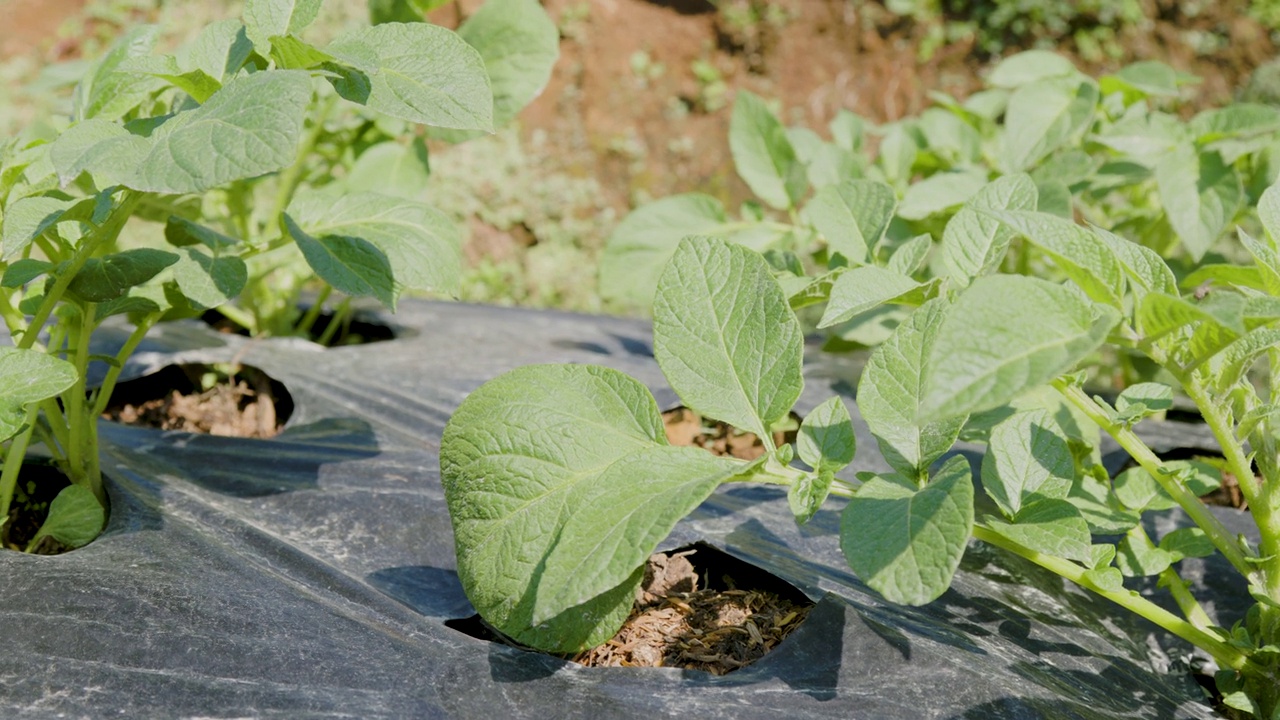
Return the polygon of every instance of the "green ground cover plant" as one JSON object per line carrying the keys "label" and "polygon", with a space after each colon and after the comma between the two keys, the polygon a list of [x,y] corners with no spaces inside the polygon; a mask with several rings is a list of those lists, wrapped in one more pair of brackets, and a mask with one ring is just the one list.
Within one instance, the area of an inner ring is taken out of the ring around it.
{"label": "green ground cover plant", "polygon": [[[1258,198],[1258,234],[1240,228],[1227,251],[1241,263],[1200,263],[1192,288],[1180,287],[1174,267],[1150,247],[1106,228],[1046,211],[1034,176],[1013,171],[985,184],[943,225],[944,243],[911,251],[915,266],[941,255],[945,270],[926,283],[886,281],[888,268],[869,264],[847,270],[849,290],[877,303],[890,296],[907,309],[904,318],[871,353],[857,385],[856,404],[892,472],[842,473],[858,452],[848,407],[839,396],[828,399],[804,417],[795,446],[773,444],[768,430],[791,411],[802,391],[803,334],[786,281],[764,255],[729,239],[696,235],[706,227],[692,221],[654,285],[654,356],[686,407],[760,436],[767,452],[751,463],[668,445],[656,401],[643,384],[617,371],[585,364],[522,367],[490,381],[468,396],[445,427],[440,468],[455,532],[459,577],[484,620],[522,644],[557,653],[575,652],[611,638],[630,610],[646,559],[679,521],[725,483],[754,482],[783,486],[797,522],[806,523],[832,495],[844,498],[838,542],[860,580],[893,602],[917,605],[934,601],[948,588],[968,544],[975,540],[1003,549],[1096,593],[1199,648],[1217,663],[1216,681],[1226,705],[1262,718],[1280,718],[1280,404],[1274,376],[1280,369],[1280,188],[1275,184]],[[1237,478],[1261,539],[1256,545],[1230,533],[1199,498],[1222,482],[1216,467],[1161,459],[1134,433],[1134,425],[1171,407],[1176,391],[1191,399],[1220,445],[1226,470]],[[1212,619],[1178,572],[1181,559],[1222,555],[1256,602],[1245,617]],[[1140,356],[1168,381],[1134,383],[1109,400],[1086,391],[1088,379],[1108,353]],[[840,237],[867,238],[867,223],[884,224],[876,204],[866,200],[831,222]],[[1180,508],[1196,525],[1153,537],[1142,523],[1142,514]],[[1104,432],[1128,452],[1135,466],[1112,478],[1101,464],[1099,445]],[[779,205],[793,204],[800,181],[776,171],[772,182],[757,187]],[[1179,610],[1173,613],[1133,588],[1131,578],[1154,576]],[[976,482],[969,460],[950,451],[959,439],[987,444]],[[1044,277],[1006,260],[1033,249],[1053,263]],[[836,283],[817,283],[812,294],[836,305]]]}
{"label": "green ground cover plant", "polygon": [[[248,0],[242,19],[216,22],[171,55],[152,54],[158,28],[142,27],[125,34],[78,82],[69,124],[8,139],[0,149],[0,311],[14,345],[1,348],[0,523],[6,522],[23,461],[36,443],[72,483],[55,500],[34,544],[46,534],[73,548],[96,537],[107,517],[95,427],[127,359],[155,323],[219,308],[259,333],[293,334],[309,328],[329,294],[372,297],[391,310],[405,290],[456,293],[460,268],[460,232],[448,217],[410,194],[426,185],[426,147],[418,125],[455,141],[489,132],[509,119],[542,88],[558,53],[555,27],[533,0],[491,0],[456,32],[423,22],[390,22],[355,29],[318,48],[302,38],[320,9],[320,0]],[[94,354],[92,341],[102,324],[123,322],[131,328],[127,340],[110,356]],[[305,313],[298,305],[303,285],[319,281],[320,296]],[[91,369],[104,366],[104,380],[90,387]],[[128,244],[121,239],[127,224],[134,231]]]}
{"label": "green ground cover plant", "polygon": [[[1139,62],[1098,80],[1081,74],[1065,57],[1033,50],[1001,61],[986,79],[987,88],[962,102],[935,93],[936,105],[918,116],[878,127],[845,110],[830,123],[828,140],[806,128],[784,126],[761,98],[741,91],[735,101],[729,139],[738,173],[756,197],[732,216],[719,200],[696,192],[664,198],[631,212],[609,237],[601,263],[601,288],[609,299],[643,309],[650,305],[658,274],[684,234],[719,235],[765,253],[779,274],[793,307],[800,308],[831,298],[822,315],[805,318],[830,332],[832,348],[875,345],[906,315],[898,305],[918,303],[935,288],[938,279],[992,259],[966,257],[948,225],[954,216],[969,218],[995,200],[980,190],[991,180],[1026,173],[1035,185],[1034,209],[1111,228],[1166,257],[1180,281],[1202,267],[1231,261],[1230,248],[1216,245],[1236,222],[1257,229],[1253,211],[1260,193],[1276,179],[1280,110],[1261,104],[1239,103],[1184,118],[1177,113],[1182,88],[1195,80],[1159,62]],[[1056,273],[1051,252],[1027,245],[996,257],[1005,270],[1035,274]],[[883,297],[870,303],[868,279]]]}

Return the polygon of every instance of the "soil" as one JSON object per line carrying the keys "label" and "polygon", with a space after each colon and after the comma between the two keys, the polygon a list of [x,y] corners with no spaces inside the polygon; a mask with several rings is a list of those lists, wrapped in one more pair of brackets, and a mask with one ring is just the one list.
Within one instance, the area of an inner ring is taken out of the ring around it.
{"label": "soil", "polygon": [[719,588],[708,587],[708,578],[702,578],[689,557],[709,551],[706,547],[652,555],[647,565],[642,586],[638,589],[635,608],[613,639],[572,659],[587,666],[670,667],[703,670],[719,676],[754,662],[774,648],[805,620],[812,604],[805,600],[798,603],[768,590],[736,588],[733,576],[722,575]]}
{"label": "soil", "polygon": [[[195,364],[169,367],[155,374],[117,386],[110,405],[104,414],[105,419],[132,425],[233,437],[272,438],[281,431],[294,405],[284,387],[257,368],[242,365],[229,374],[215,367]],[[216,379],[211,383],[206,380],[211,375]]]}
{"label": "soil", "polygon": [[[668,441],[673,445],[702,447],[717,455],[733,457],[746,460],[754,460],[765,452],[765,446],[755,434],[742,431],[722,422],[705,420],[691,409],[681,407],[665,412],[663,416]],[[779,447],[784,443],[795,443],[796,429],[774,431],[774,444]],[[799,419],[793,416],[794,424],[798,429]]]}
{"label": "soil", "polygon": [[[10,550],[26,551],[28,545],[46,519],[50,504],[64,488],[70,485],[68,478],[49,464],[27,462],[19,473],[12,502],[10,506],[8,520],[0,529],[0,547]],[[30,551],[34,554],[53,555],[72,550],[51,536],[46,536]]]}

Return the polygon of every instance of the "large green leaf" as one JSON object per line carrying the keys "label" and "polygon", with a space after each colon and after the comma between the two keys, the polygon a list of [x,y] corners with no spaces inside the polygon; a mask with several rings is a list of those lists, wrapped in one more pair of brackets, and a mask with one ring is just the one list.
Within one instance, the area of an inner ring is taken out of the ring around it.
{"label": "large green leaf", "polygon": [[1079,72],[1068,58],[1057,53],[1043,50],[1031,50],[1012,55],[998,63],[987,77],[986,82],[990,87],[1010,89],[1054,79],[1078,76]]}
{"label": "large green leaf", "polygon": [[6,440],[19,432],[25,421],[27,404],[44,400],[55,396],[72,386],[78,378],[77,370],[71,363],[35,350],[10,347],[0,347],[0,441]]}
{"label": "large green leaf", "polygon": [[34,240],[62,220],[67,213],[78,201],[74,199],[65,200],[46,196],[33,196],[19,199],[8,206],[3,214],[2,251],[0,257],[6,260],[20,253]]}
{"label": "large green leaf", "polygon": [[602,295],[643,308],[651,307],[658,278],[682,238],[691,235],[716,235],[727,222],[724,207],[717,199],[702,194],[683,194],[669,197],[644,205],[627,215],[607,239],[600,266],[600,286]]}
{"label": "large green leaf", "polygon": [[461,265],[461,232],[449,217],[423,203],[375,193],[350,193],[333,200],[320,195],[300,196],[289,206],[289,212],[301,229],[311,236],[330,239],[343,238],[345,242],[357,239],[377,250],[387,259],[394,284],[388,288],[393,298],[408,289],[450,294],[458,291]]}
{"label": "large green leaf", "polygon": [[823,189],[806,205],[805,213],[811,223],[825,238],[831,251],[839,253],[854,264],[866,263],[870,252],[881,239],[894,216],[897,201],[893,188],[881,182],[862,179],[852,179]]}
{"label": "large green leaf", "polygon": [[104,509],[91,490],[79,485],[70,485],[62,490],[50,504],[46,519],[32,539],[33,545],[45,536],[51,536],[69,548],[79,548],[89,543],[100,534],[106,522],[106,514]]}
{"label": "large green leaf", "polygon": [[247,35],[262,56],[268,56],[270,48],[269,38],[274,36],[297,35],[317,18],[323,0],[246,0],[243,15]]}
{"label": "large green leaf", "polygon": [[867,265],[844,272],[832,284],[828,304],[818,324],[819,328],[829,327],[850,319],[883,304],[904,296],[921,287],[921,284],[904,275],[879,266]]}
{"label": "large green leaf", "polygon": [[1084,562],[1091,559],[1091,536],[1089,527],[1079,509],[1065,499],[1039,499],[1025,505],[1010,522],[994,519],[988,521],[988,527],[995,532],[1025,547],[1038,552]]}
{"label": "large green leaf", "polygon": [[961,416],[935,421],[918,421],[920,406],[924,398],[925,363],[930,355],[940,327],[948,311],[946,300],[940,298],[926,303],[897,327],[891,336],[873,350],[858,384],[857,404],[888,463],[903,476],[915,480],[924,477],[928,467],[953,445],[967,417]]}
{"label": "large green leaf", "polygon": [[1021,86],[1011,95],[1005,117],[1004,151],[1003,160],[1008,171],[1016,172],[1031,168],[1074,136],[1084,132],[1092,121],[1098,98],[1098,90],[1092,81],[1065,79],[1031,83]]}
{"label": "large green leaf", "polygon": [[88,259],[68,285],[67,290],[87,302],[103,302],[121,297],[131,288],[146,282],[180,259],[175,253],[149,248],[135,248],[97,258]]}
{"label": "large green leaf", "polygon": [[484,60],[479,53],[454,32],[428,23],[387,23],[357,30],[343,35],[324,49],[365,75],[360,82],[336,82],[335,87],[343,97],[391,116],[412,122],[439,127],[490,132],[494,129],[494,99]]}
{"label": "large green leaf", "polygon": [[808,187],[805,167],[798,159],[782,125],[759,97],[742,89],[736,97],[729,132],[729,144],[738,174],[762,201],[780,210],[796,206]]}
{"label": "large green leaf", "polygon": [[135,179],[129,185],[133,189],[167,193],[199,192],[237,180],[255,177],[282,169],[293,162],[311,92],[310,76],[303,71],[272,71],[238,77],[230,81],[199,108],[179,114],[161,126],[149,137],[149,152],[138,162]]}
{"label": "large green leaf", "polygon": [[1075,475],[1074,460],[1068,443],[1048,410],[1038,409],[1016,413],[994,427],[990,434],[989,445],[982,464],[982,478],[984,489],[1008,517],[1018,515],[1025,503],[1043,499],[1063,499],[1067,497]]}
{"label": "large green leaf", "polygon": [[108,120],[117,120],[129,114],[154,93],[164,86],[163,81],[149,75],[123,70],[122,66],[133,59],[150,55],[159,37],[159,26],[145,25],[133,29],[121,36],[75,89],[73,117],[78,120],[97,118]]}
{"label": "large green leaf", "polygon": [[1100,227],[1091,226],[1093,233],[1110,248],[1122,266],[1129,280],[1129,284],[1138,302],[1149,292],[1177,294],[1177,281],[1172,271],[1159,254],[1149,248],[1128,240]]}
{"label": "large green leaf", "polygon": [[424,139],[413,139],[407,145],[391,140],[373,145],[360,154],[345,179],[345,186],[349,192],[376,192],[416,201],[424,196],[429,181],[430,169],[427,146]]}
{"label": "large green leaf", "polygon": [[183,67],[198,69],[220,83],[232,76],[243,66],[253,51],[253,44],[247,36],[245,27],[239,20],[229,19],[213,23],[205,28],[193,41],[179,50],[178,58]]}
{"label": "large green leaf", "polygon": [[50,148],[50,158],[59,180],[64,186],[71,184],[82,172],[89,171],[99,187],[132,183],[140,160],[149,152],[151,145],[146,137],[132,134],[120,123],[102,119],[88,119],[75,124],[59,135]]}
{"label": "large green leaf", "polygon": [[1038,192],[1035,183],[1025,173],[1004,176],[982,187],[948,222],[944,229],[941,244],[941,252],[944,264],[950,276],[965,282],[974,277],[992,272],[1003,259],[1013,235],[1013,231],[994,218],[984,214],[981,210],[1032,210],[1036,208]]}
{"label": "large green leaf", "polygon": [[[603,486],[601,479],[620,462],[666,445],[661,417],[653,397],[642,384],[614,370],[589,365],[526,366],[492,380],[469,395],[447,423],[441,442],[441,476],[455,534],[459,577],[473,605],[486,620],[517,640],[549,651],[570,652],[597,644],[611,636],[629,613],[640,578],[639,564],[629,569],[615,588],[557,614],[548,608],[557,587],[542,588],[548,559],[560,542],[566,522],[580,510],[570,503],[576,492],[580,502]],[[635,506],[652,506],[640,486],[621,490]],[[593,518],[603,524],[617,522],[620,516],[610,513]],[[534,622],[535,606],[541,604],[542,615],[554,614],[543,622]],[[596,569],[592,584],[613,572]],[[646,478],[659,483],[657,474]]]}
{"label": "large green leaf", "polygon": [[969,539],[973,524],[973,485],[967,460],[957,455],[947,461],[926,487],[917,490],[889,479],[875,478],[865,483],[846,507],[841,520],[841,546],[851,567],[861,579],[891,602],[920,606],[935,599],[948,588]]}
{"label": "large green leaf", "polygon": [[852,462],[856,449],[856,438],[847,407],[839,397],[832,397],[817,407],[804,418],[796,442],[796,448],[800,459],[814,468],[821,470],[839,471]]}
{"label": "large green leaf", "polygon": [[180,259],[173,267],[174,278],[186,299],[197,309],[203,310],[219,306],[238,296],[247,282],[248,274],[245,262],[238,255],[211,255],[200,249],[188,247],[179,251]]}
{"label": "large green leaf", "polygon": [[767,438],[770,426],[789,412],[803,388],[801,373],[803,342],[801,329],[769,267],[759,254],[719,239],[689,238],[682,241],[660,279],[654,306],[654,354],[671,386],[687,406],[702,414]]}
{"label": "large green leaf", "polygon": [[987,171],[980,169],[966,169],[946,172],[940,172],[909,186],[897,211],[899,216],[908,220],[919,221],[967,202],[983,187],[987,180]]}
{"label": "large green leaf", "polygon": [[1213,313],[1201,305],[1197,305],[1179,297],[1156,293],[1149,293],[1143,299],[1137,310],[1138,326],[1147,341],[1163,340],[1166,349],[1173,353],[1175,359],[1190,366],[1207,360],[1219,351],[1238,340],[1242,332],[1227,326]]}
{"label": "large green leaf", "polygon": [[938,329],[926,363],[924,396],[920,412],[921,419],[937,419],[972,413],[1002,405],[1023,392],[1065,373],[1102,343],[1121,316],[1117,310],[1098,304],[1092,304],[1072,289],[1033,277],[997,275],[978,278],[956,301]]}
{"label": "large green leaf", "polygon": [[546,87],[559,54],[559,31],[538,0],[488,0],[458,28],[458,35],[478,51],[484,62],[492,88],[494,126],[502,126],[509,122]]}
{"label": "large green leaf", "polygon": [[984,210],[1022,235],[1051,256],[1059,267],[1094,300],[1119,308],[1125,287],[1125,277],[1122,265],[1109,245],[1087,229],[1067,219],[1042,212]]}
{"label": "large green leaf", "polygon": [[1182,144],[1162,158],[1154,169],[1160,200],[1170,223],[1193,259],[1199,261],[1231,222],[1244,199],[1242,182],[1231,166],[1224,163],[1220,155],[1214,152],[1198,152],[1192,144]]}
{"label": "large green leaf", "polygon": [[340,235],[312,236],[300,227],[287,213],[283,219],[286,231],[292,237],[308,264],[317,276],[336,289],[351,296],[371,296],[393,311],[399,294],[389,257],[365,238]]}

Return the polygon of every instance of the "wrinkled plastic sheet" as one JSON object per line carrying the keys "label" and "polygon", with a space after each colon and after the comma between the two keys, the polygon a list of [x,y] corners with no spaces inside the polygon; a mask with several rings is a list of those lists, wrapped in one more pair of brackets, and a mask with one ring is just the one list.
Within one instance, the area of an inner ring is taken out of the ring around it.
{"label": "wrinkled plastic sheet", "polygon": [[[649,324],[631,320],[451,304],[408,302],[388,321],[402,333],[397,341],[328,350],[297,340],[250,340],[216,333],[194,322],[162,326],[142,347],[125,374],[135,376],[178,362],[238,361],[263,369],[288,387],[297,406],[284,434],[270,440],[232,439],[101,424],[112,516],[103,537],[81,550],[52,558],[0,553],[0,717],[633,718],[680,715],[702,718],[1206,718],[1214,715],[1180,660],[1189,649],[1152,626],[1026,562],[974,542],[950,591],[930,605],[911,609],[885,603],[852,574],[838,549],[838,501],[798,528],[777,488],[740,486],[723,489],[679,525],[663,549],[702,540],[792,582],[817,603],[806,623],[762,661],[722,677],[678,669],[584,668],[563,660],[477,639],[444,625],[473,613],[457,578],[451,528],[438,473],[438,447],[444,423],[468,391],[505,370],[533,362],[599,363],[627,371],[651,386],[664,408],[678,404],[652,358]],[[799,410],[805,412],[845,385],[838,363],[824,361],[810,373]],[[852,471],[887,469],[863,423],[855,416],[860,451]]]}

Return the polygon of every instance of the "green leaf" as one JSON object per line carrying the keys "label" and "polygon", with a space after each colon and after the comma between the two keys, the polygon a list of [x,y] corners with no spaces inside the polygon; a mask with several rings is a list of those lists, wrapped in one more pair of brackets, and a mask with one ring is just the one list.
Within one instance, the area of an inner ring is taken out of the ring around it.
{"label": "green leaf", "polygon": [[1084,577],[1100,589],[1109,592],[1120,592],[1124,590],[1122,573],[1116,567],[1106,567],[1102,568],[1089,570],[1084,573]]}
{"label": "green leaf", "polygon": [[54,265],[48,262],[31,258],[23,258],[10,263],[0,278],[0,287],[9,288],[16,288],[21,287],[53,269]]}
{"label": "green leaf", "polygon": [[7,260],[20,253],[34,240],[62,220],[67,211],[76,205],[79,200],[71,199],[65,200],[44,196],[23,197],[5,208],[3,218],[2,246],[4,251],[1,259]]}
{"label": "green leaf", "polygon": [[1191,120],[1190,127],[1198,143],[1204,145],[1228,138],[1254,137],[1260,135],[1271,135],[1280,130],[1280,109],[1264,104],[1237,102],[1224,107],[1207,110],[1200,113]]}
{"label": "green leaf", "polygon": [[974,277],[992,273],[1003,259],[1014,233],[997,219],[985,214],[982,210],[1035,210],[1038,194],[1035,183],[1025,174],[1006,175],[984,186],[948,222],[943,232],[940,250],[945,268],[952,277],[965,282]]}
{"label": "green leaf", "polygon": [[1067,499],[1080,510],[1092,533],[1097,534],[1110,535],[1123,533],[1138,525],[1141,517],[1138,513],[1127,509],[1117,500],[1109,485],[1099,481],[1087,474],[1074,484]]}
{"label": "green leaf", "polygon": [[1124,389],[1116,399],[1115,405],[1117,410],[1123,412],[1135,404],[1140,404],[1153,413],[1170,409],[1173,404],[1173,389],[1169,386],[1161,383],[1145,382],[1132,385]]}
{"label": "green leaf", "polygon": [[1052,257],[1056,264],[1094,300],[1118,308],[1122,307],[1121,299],[1125,286],[1125,276],[1121,264],[1110,246],[1093,233],[1070,220],[1040,212],[985,210],[989,214],[1006,224]]}
{"label": "green leaf", "polygon": [[75,90],[73,118],[77,120],[96,118],[115,120],[125,117],[164,86],[163,82],[151,76],[122,70],[122,66],[131,59],[150,55],[159,37],[159,27],[154,25],[143,25],[127,32],[119,38]]}
{"label": "green leaf", "polygon": [[843,322],[883,304],[904,296],[921,287],[920,283],[891,270],[871,265],[867,265],[844,272],[836,279],[831,288],[829,302],[818,324],[818,328],[825,328]]}
{"label": "green leaf", "polygon": [[205,310],[219,306],[237,297],[244,288],[249,278],[245,262],[236,255],[220,256],[211,256],[196,248],[180,249],[180,259],[173,267],[174,279],[189,302],[198,310]]}
{"label": "green leaf", "polygon": [[[520,368],[494,379],[468,395],[447,424],[441,442],[441,476],[455,534],[459,577],[469,599],[484,619],[520,642],[551,651],[571,652],[598,644],[611,636],[629,613],[642,574],[635,571],[610,591],[540,624],[533,621],[535,602],[542,591],[542,578],[546,561],[560,539],[561,529],[575,509],[568,501],[579,486],[598,485],[601,477],[623,458],[666,444],[661,417],[653,397],[642,384],[614,370],[588,365],[545,365]],[[618,515],[602,516],[616,522]]]}
{"label": "green leaf", "polygon": [[1199,261],[1231,222],[1244,200],[1242,182],[1230,165],[1225,164],[1216,152],[1199,153],[1191,144],[1180,144],[1157,164],[1155,171],[1160,201],[1170,223],[1193,260]]}
{"label": "green leaf", "polygon": [[892,187],[878,181],[859,179],[853,179],[821,189],[806,206],[805,213],[811,223],[824,236],[831,251],[839,253],[855,265],[867,262],[870,250],[880,241],[894,216],[897,200]]}
{"label": "green leaf", "polygon": [[757,253],[719,239],[685,238],[659,280],[654,307],[654,354],[671,386],[687,406],[707,417],[717,419],[766,438],[773,423],[787,414],[799,396],[803,385],[801,370],[803,346],[802,331],[767,263]]}
{"label": "green leaf", "polygon": [[908,276],[913,275],[924,265],[929,253],[933,246],[931,234],[921,234],[905,242],[896,249],[886,264],[886,269]]}
{"label": "green leaf", "polygon": [[298,196],[289,207],[289,213],[308,236],[329,239],[344,247],[359,247],[358,240],[377,250],[389,263],[388,270],[394,282],[385,288],[378,273],[368,277],[378,284],[377,292],[390,291],[393,298],[406,289],[451,294],[457,292],[461,268],[461,232],[449,217],[425,204],[375,193],[350,193],[333,200],[320,195]]}
{"label": "green leaf", "polygon": [[1125,576],[1136,577],[1160,574],[1174,562],[1172,554],[1153,545],[1140,526],[1129,531],[1119,545],[1115,561],[1117,566]]}
{"label": "green leaf", "polygon": [[293,218],[286,213],[283,218],[286,230],[296,243],[307,262],[319,277],[341,292],[354,296],[371,296],[393,311],[399,294],[389,258],[380,249],[364,238],[339,235],[312,236],[297,225]]}
{"label": "green leaf", "polygon": [[1030,168],[1069,141],[1072,137],[1084,132],[1092,122],[1098,99],[1098,91],[1093,82],[1074,79],[1063,79],[1022,85],[1010,96],[1005,118],[1003,162],[1009,171],[1016,172]]}
{"label": "green leaf", "polygon": [[1280,296],[1280,254],[1269,244],[1257,241],[1241,228],[1237,228],[1238,237],[1255,261],[1255,269],[1266,291],[1272,296]]}
{"label": "green leaf", "polygon": [[1116,549],[1115,545],[1109,544],[1095,544],[1090,547],[1089,557],[1084,561],[1086,566],[1092,569],[1096,569],[1105,568],[1113,562],[1116,554]]}
{"label": "green leaf", "polygon": [[228,19],[207,25],[194,40],[179,50],[179,60],[183,68],[192,68],[201,70],[207,75],[220,83],[235,75],[246,63],[253,51],[253,43],[248,39],[244,25],[237,19]]}
{"label": "green leaf", "polygon": [[365,150],[356,160],[345,180],[346,188],[352,192],[376,192],[412,200],[424,197],[429,180],[430,166],[427,147],[423,139],[417,138],[405,144],[392,140],[376,144]]}
{"label": "green leaf", "polygon": [[137,170],[141,158],[147,154],[151,147],[147,138],[132,134],[122,124],[100,119],[91,119],[80,122],[61,133],[51,146],[50,158],[61,184],[66,187],[84,171],[90,172],[99,188],[131,182]]}
{"label": "green leaf", "polygon": [[959,297],[937,331],[925,367],[925,390],[920,410],[921,418],[938,419],[981,411],[1004,404],[1022,392],[1049,381],[1072,368],[1104,341],[1110,329],[1119,321],[1119,313],[1112,308],[1088,302],[1072,289],[1036,278],[998,275],[978,278]]}
{"label": "green leaf", "polygon": [[804,418],[796,440],[799,458],[816,470],[837,472],[851,463],[856,452],[856,438],[847,407],[839,397],[832,397],[817,407]]}
{"label": "green leaf", "polygon": [[173,56],[149,56],[140,58],[134,58],[121,66],[122,70],[144,75],[156,77],[185,92],[198,103],[203,103],[215,92],[221,88],[221,82],[199,69],[184,72],[179,66],[177,59]]}
{"label": "green leaf", "polygon": [[165,233],[165,238],[172,245],[179,247],[185,247],[198,244],[203,245],[211,250],[218,251],[240,244],[240,240],[223,234],[204,226],[177,216],[171,216],[166,220]]}
{"label": "green leaf", "polygon": [[981,475],[984,489],[1008,517],[1018,516],[1025,503],[1033,503],[1045,499],[1061,500],[1067,497],[1075,477],[1075,464],[1068,442],[1048,410],[1039,409],[1014,414],[994,427],[990,434],[988,449],[983,458]]}
{"label": "green leaf", "polygon": [[1098,226],[1091,226],[1092,232],[1111,249],[1123,268],[1129,280],[1129,285],[1139,303],[1147,292],[1167,293],[1173,295],[1177,295],[1177,282],[1172,271],[1158,253],[1137,243],[1128,240]]}
{"label": "green leaf", "polygon": [[987,171],[978,169],[967,169],[947,172],[940,172],[909,186],[897,211],[898,216],[908,220],[919,221],[967,202],[987,182]]}
{"label": "green leaf", "polygon": [[1224,393],[1243,378],[1245,374],[1264,353],[1280,345],[1280,328],[1262,327],[1253,330],[1226,346],[1215,359],[1215,370],[1212,374],[1215,387],[1219,393]]}
{"label": "green leaf", "polygon": [[1178,71],[1163,62],[1155,61],[1142,61],[1127,65],[1114,75],[1103,78],[1104,95],[1112,91],[1108,86],[1108,81],[1118,81],[1116,84],[1151,97],[1177,97],[1182,80]]}
{"label": "green leaf", "polygon": [[483,57],[457,34],[444,28],[426,23],[388,23],[349,32],[336,40],[325,50],[365,74],[368,82],[366,93],[346,83],[336,83],[335,87],[344,98],[399,119],[437,127],[492,132],[494,127],[494,108],[493,95]]}
{"label": "green leaf", "polygon": [[769,110],[762,99],[746,90],[740,90],[735,100],[729,134],[730,148],[738,174],[757,196],[770,206],[780,209],[795,208],[807,189],[806,169],[798,159],[782,125]]}
{"label": "green leaf", "polygon": [[68,362],[36,350],[0,347],[0,441],[6,440],[17,434],[23,428],[26,418],[26,405],[54,397],[74,385],[79,376],[75,366]]}
{"label": "green leaf", "polygon": [[788,487],[788,500],[789,506],[798,524],[802,525],[808,522],[819,510],[829,494],[831,486],[834,481],[834,471],[828,470],[822,470],[811,473],[805,473]]}
{"label": "green leaf", "polygon": [[1217,552],[1216,548],[1203,530],[1197,527],[1190,528],[1180,528],[1165,535],[1159,542],[1159,548],[1170,554],[1173,562],[1190,557],[1208,557]]}
{"label": "green leaf", "polygon": [[724,207],[717,199],[702,194],[683,194],[669,197],[644,205],[627,215],[607,239],[601,260],[599,284],[603,296],[645,308],[651,307],[658,279],[682,238],[689,235],[718,235],[727,222]]}
{"label": "green leaf", "polygon": [[546,87],[559,54],[559,31],[538,0],[488,0],[458,28],[458,35],[478,51],[483,60],[492,87],[493,101],[493,124],[501,127],[508,123]]}
{"label": "green leaf", "polygon": [[165,193],[195,193],[242,179],[255,177],[282,169],[292,163],[296,153],[306,109],[311,97],[310,76],[304,71],[280,70],[235,77],[199,108],[178,114],[159,127],[148,139],[148,152],[138,161],[135,177],[125,184],[133,189]]}
{"label": "green leaf", "polygon": [[993,519],[988,522],[988,527],[993,531],[1025,547],[1038,552],[1083,562],[1092,559],[1091,537],[1088,525],[1078,509],[1068,501],[1061,499],[1040,499],[1025,505],[1010,522]]}
{"label": "green leaf", "polygon": [[[1169,335],[1172,340],[1172,347],[1179,359],[1185,359],[1188,366],[1205,361],[1239,338],[1239,334],[1222,324],[1215,315],[1204,308],[1181,298],[1157,293],[1151,293],[1145,296],[1138,308],[1137,317],[1139,327],[1148,341],[1159,340]],[[1190,339],[1186,337],[1189,331]]]}
{"label": "green leaf", "polygon": [[82,486],[73,484],[63,489],[50,504],[46,520],[31,540],[31,546],[46,536],[50,536],[70,548],[79,548],[89,543],[100,534],[106,522],[106,514],[101,504],[90,490]]}
{"label": "green leaf", "polygon": [[297,35],[317,18],[323,0],[246,0],[243,15],[247,36],[261,55],[268,57],[271,45],[269,38],[276,36]]}
{"label": "green leaf", "polygon": [[936,340],[938,329],[949,311],[945,299],[935,299],[922,306],[899,325],[890,337],[872,351],[858,386],[857,405],[889,465],[906,477],[914,480],[923,477],[928,467],[953,445],[966,420],[963,416],[932,422],[918,422],[919,408],[924,396],[925,359],[929,356]]}
{"label": "green leaf", "polygon": [[1015,88],[1056,78],[1078,76],[1079,72],[1068,58],[1053,52],[1041,50],[1032,50],[1014,54],[998,63],[986,79],[986,85],[996,88]]}
{"label": "green leaf", "polygon": [[1142,467],[1133,467],[1122,471],[1113,479],[1114,496],[1126,507],[1139,512],[1151,510],[1155,511],[1171,509],[1178,504],[1166,494],[1154,478]]}
{"label": "green leaf", "polygon": [[89,258],[68,285],[67,290],[86,302],[103,302],[123,296],[130,288],[146,282],[180,259],[176,253],[147,248],[135,248],[97,258]]}
{"label": "green leaf", "polygon": [[841,546],[852,569],[861,579],[891,602],[920,606],[936,599],[948,588],[965,548],[973,526],[973,487],[967,460],[957,455],[945,463],[937,475],[922,489],[914,490],[904,485],[877,477],[862,485],[843,513],[841,525]]}
{"label": "green leaf", "polygon": [[1258,201],[1257,207],[1258,215],[1271,241],[1270,245],[1274,248],[1280,237],[1280,179],[1269,187],[1263,192]]}
{"label": "green leaf", "polygon": [[308,69],[321,66],[326,63],[334,62],[335,58],[313,46],[290,35],[274,36],[270,38],[270,57],[280,69]]}

